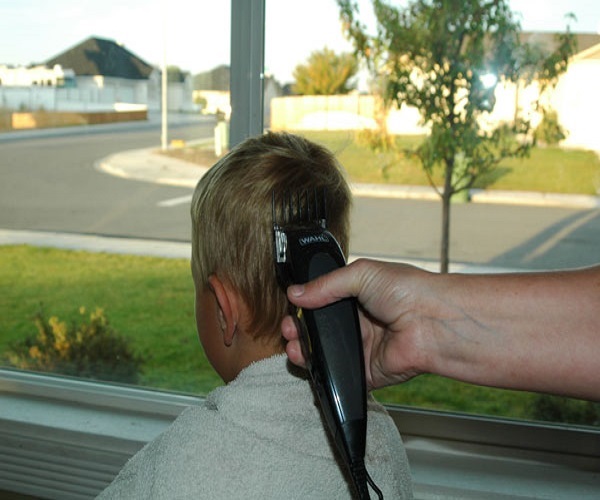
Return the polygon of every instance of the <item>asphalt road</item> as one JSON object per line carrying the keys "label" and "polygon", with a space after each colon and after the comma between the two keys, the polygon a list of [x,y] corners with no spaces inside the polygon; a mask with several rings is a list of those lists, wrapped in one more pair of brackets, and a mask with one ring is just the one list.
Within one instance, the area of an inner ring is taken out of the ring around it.
{"label": "asphalt road", "polygon": [[[97,170],[94,166],[98,160],[119,151],[160,145],[160,130],[157,122],[61,131],[57,135],[37,137],[29,134],[0,137],[0,228],[40,230],[181,241],[189,241],[189,203],[160,204],[165,201],[189,196],[191,189],[165,186],[113,177]],[[600,262],[600,210],[477,204],[455,204],[452,208],[450,261],[520,269],[554,269],[584,266]],[[441,215],[440,203],[430,201],[356,198],[353,216],[352,253],[377,257],[435,261],[439,258]],[[170,126],[169,137],[188,141],[211,136],[214,123],[206,118]]]}
{"label": "asphalt road", "polygon": [[[190,194],[188,189],[125,180],[107,175],[94,167],[96,161],[116,152],[160,145],[160,124],[152,123],[124,126],[92,127],[85,133],[65,131],[62,135],[29,138],[20,136],[16,139],[4,138],[0,143],[0,227],[6,229],[26,229],[188,241],[189,216],[187,207],[177,206],[167,210],[157,206],[160,201]],[[214,123],[210,118],[172,126],[169,130],[169,137],[188,141],[208,137],[213,133]]]}
{"label": "asphalt road", "polygon": [[[578,267],[600,263],[600,209],[588,210],[565,208],[465,203],[451,206],[450,261],[479,264],[494,267],[522,269],[556,269]],[[353,252],[377,256],[437,261],[439,257],[441,230],[441,203],[420,201],[367,199],[358,199],[353,215],[353,233],[352,246]]]}

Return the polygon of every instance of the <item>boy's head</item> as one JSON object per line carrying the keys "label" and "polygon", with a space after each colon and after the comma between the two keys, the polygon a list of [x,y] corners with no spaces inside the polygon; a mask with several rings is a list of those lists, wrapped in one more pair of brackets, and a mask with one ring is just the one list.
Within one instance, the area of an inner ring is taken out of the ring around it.
{"label": "boy's head", "polygon": [[194,193],[191,207],[192,225],[192,269],[197,293],[209,287],[209,278],[214,275],[237,291],[248,313],[247,332],[256,339],[263,338],[280,346],[280,324],[287,311],[287,299],[284,291],[278,286],[275,269],[273,243],[272,192],[279,207],[283,193],[311,191],[315,188],[324,188],[327,193],[327,227],[339,242],[346,255],[348,251],[351,194],[340,166],[333,154],[323,147],[298,136],[285,133],[268,133],[244,141],[216,163],[199,181]]}

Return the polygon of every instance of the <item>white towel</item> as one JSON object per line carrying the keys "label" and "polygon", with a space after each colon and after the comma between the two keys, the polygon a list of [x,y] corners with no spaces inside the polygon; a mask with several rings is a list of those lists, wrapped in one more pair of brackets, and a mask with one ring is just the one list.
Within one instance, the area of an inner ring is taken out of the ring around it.
{"label": "white towel", "polygon": [[[110,486],[99,496],[98,500],[117,499],[259,499],[352,499],[352,489],[336,459],[308,381],[297,374],[298,370],[290,366],[285,355],[279,355],[254,363],[240,373],[233,382],[210,392],[203,406],[187,408],[165,432],[147,445],[130,460]],[[412,498],[412,487],[407,459],[400,436],[393,422],[383,407],[371,399],[369,403],[366,466],[374,481],[383,492],[386,499]]]}

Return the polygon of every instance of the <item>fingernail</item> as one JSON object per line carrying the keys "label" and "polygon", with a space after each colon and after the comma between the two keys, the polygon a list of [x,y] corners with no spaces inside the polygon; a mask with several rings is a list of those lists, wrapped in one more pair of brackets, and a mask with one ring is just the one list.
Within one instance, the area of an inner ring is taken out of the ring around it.
{"label": "fingernail", "polygon": [[304,294],[304,285],[292,285],[289,287],[289,291],[292,296],[298,297]]}

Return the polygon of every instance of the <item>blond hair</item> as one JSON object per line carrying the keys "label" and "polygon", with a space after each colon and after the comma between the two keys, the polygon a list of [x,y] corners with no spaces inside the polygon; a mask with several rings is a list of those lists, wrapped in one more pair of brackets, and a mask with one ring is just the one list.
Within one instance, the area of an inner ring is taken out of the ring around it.
{"label": "blond hair", "polygon": [[351,205],[351,195],[341,167],[332,153],[325,148],[297,135],[271,132],[264,135],[245,140],[223,157],[201,178],[196,187],[191,204],[192,230],[192,268],[197,287],[202,288],[208,286],[208,278],[212,274],[230,282],[245,302],[251,314],[249,329],[251,334],[258,336],[279,333],[280,323],[287,311],[287,299],[284,291],[278,286],[275,270],[273,243],[272,196],[279,200],[286,193],[325,188],[327,195],[327,225],[347,256],[349,236],[349,216]]}

